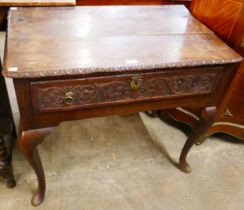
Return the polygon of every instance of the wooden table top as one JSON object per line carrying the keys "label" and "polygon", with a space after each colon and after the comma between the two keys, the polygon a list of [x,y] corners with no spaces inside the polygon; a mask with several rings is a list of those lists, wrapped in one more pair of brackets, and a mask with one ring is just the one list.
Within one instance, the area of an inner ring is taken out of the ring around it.
{"label": "wooden table top", "polygon": [[33,6],[63,6],[74,5],[76,4],[76,0],[0,0],[0,6]]}
{"label": "wooden table top", "polygon": [[191,15],[190,12],[183,6],[174,5],[170,6],[115,6],[93,7],[56,7],[50,8],[46,7],[34,8],[20,8],[10,11],[6,53],[4,69],[4,75],[9,77],[20,78],[67,75],[80,75],[89,73],[122,71],[145,70],[165,68],[232,63],[239,62],[242,58],[223,42],[212,32]]}

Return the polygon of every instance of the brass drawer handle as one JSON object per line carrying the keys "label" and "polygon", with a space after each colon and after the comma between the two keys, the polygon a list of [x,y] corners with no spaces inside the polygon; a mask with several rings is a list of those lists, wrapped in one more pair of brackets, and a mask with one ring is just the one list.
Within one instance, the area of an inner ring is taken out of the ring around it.
{"label": "brass drawer handle", "polygon": [[143,80],[142,81],[142,76],[138,75],[134,75],[136,76],[132,76],[130,84],[131,89],[134,90],[138,89],[142,84]]}
{"label": "brass drawer handle", "polygon": [[66,105],[70,105],[74,103],[75,101],[73,92],[67,92],[64,97],[64,101]]}

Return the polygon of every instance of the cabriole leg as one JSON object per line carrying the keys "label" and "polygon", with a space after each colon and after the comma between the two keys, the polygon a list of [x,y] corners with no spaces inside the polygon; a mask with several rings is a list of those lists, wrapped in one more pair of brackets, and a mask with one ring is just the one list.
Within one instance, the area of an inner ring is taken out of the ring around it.
{"label": "cabriole leg", "polygon": [[37,176],[38,184],[37,192],[36,193],[35,192],[31,201],[32,205],[35,206],[39,205],[43,202],[45,195],[46,185],[45,180],[45,176],[42,164],[39,155],[37,147],[42,141],[42,139],[48,135],[52,132],[52,128],[44,128],[46,129],[41,129],[25,131],[21,131],[20,134],[20,139],[19,141],[20,147],[23,153],[27,159],[29,163],[35,172],[36,176]]}
{"label": "cabriole leg", "polygon": [[180,159],[179,167],[182,171],[186,173],[190,173],[191,171],[191,169],[189,165],[186,160],[187,155],[189,151],[193,145],[195,143],[202,139],[215,120],[216,114],[216,107],[205,107],[207,108],[203,108],[199,121],[196,126],[192,131],[188,137],[188,138],[181,152]]}

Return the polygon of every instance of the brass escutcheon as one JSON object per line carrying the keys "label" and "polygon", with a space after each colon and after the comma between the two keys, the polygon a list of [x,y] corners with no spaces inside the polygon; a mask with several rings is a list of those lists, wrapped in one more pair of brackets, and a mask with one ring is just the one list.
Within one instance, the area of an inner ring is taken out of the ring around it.
{"label": "brass escutcheon", "polygon": [[74,103],[75,101],[73,92],[67,92],[64,97],[64,100],[65,104],[70,105]]}
{"label": "brass escutcheon", "polygon": [[225,106],[225,109],[223,113],[222,114],[223,117],[233,117],[233,115],[227,106],[226,108]]}
{"label": "brass escutcheon", "polygon": [[134,90],[138,89],[142,84],[143,80],[142,81],[142,76],[138,75],[134,75],[136,76],[132,76],[131,80],[132,78],[130,85],[131,89]]}
{"label": "brass escutcheon", "polygon": [[242,37],[240,45],[241,48],[244,48],[244,37]]}
{"label": "brass escutcheon", "polygon": [[241,137],[244,137],[244,132],[242,132],[241,135]]}

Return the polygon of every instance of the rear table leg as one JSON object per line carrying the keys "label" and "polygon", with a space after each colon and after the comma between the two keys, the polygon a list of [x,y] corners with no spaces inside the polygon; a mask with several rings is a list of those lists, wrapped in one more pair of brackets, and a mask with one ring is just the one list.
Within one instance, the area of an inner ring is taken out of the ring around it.
{"label": "rear table leg", "polygon": [[202,139],[215,120],[216,114],[216,107],[205,107],[207,108],[203,108],[201,114],[199,121],[196,126],[192,131],[188,137],[188,138],[181,152],[180,158],[179,167],[182,171],[186,173],[190,173],[191,171],[191,169],[189,165],[186,160],[187,155],[189,151],[193,145],[195,143]]}

